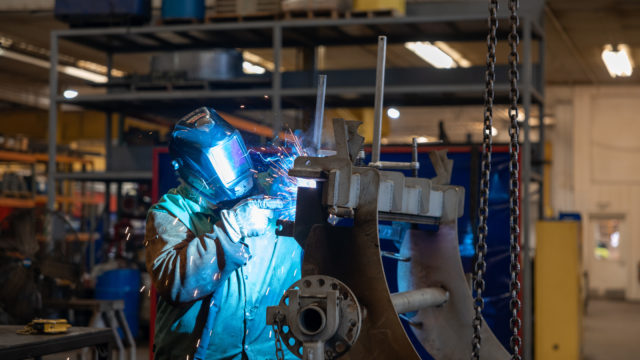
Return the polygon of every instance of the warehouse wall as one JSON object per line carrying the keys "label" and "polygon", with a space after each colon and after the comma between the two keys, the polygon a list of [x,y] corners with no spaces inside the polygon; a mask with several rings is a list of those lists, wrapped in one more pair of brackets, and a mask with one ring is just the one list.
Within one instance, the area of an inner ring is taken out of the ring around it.
{"label": "warehouse wall", "polygon": [[[579,211],[583,218],[583,260],[585,268],[589,273],[589,288],[594,291],[613,294],[623,291],[627,299],[640,300],[640,101],[640,87],[609,87],[582,86],[549,89],[550,109],[557,122],[549,134],[553,144],[552,187],[553,206],[555,211]],[[620,218],[620,261],[604,261],[596,259],[594,252],[594,228],[601,218],[610,219]]]}

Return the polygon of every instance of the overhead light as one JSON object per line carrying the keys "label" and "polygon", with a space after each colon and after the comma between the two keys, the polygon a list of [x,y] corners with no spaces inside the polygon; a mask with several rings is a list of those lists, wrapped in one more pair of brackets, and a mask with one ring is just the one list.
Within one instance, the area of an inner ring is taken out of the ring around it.
{"label": "overhead light", "polygon": [[602,54],[602,58],[611,77],[627,77],[631,76],[633,69],[633,60],[631,59],[629,45],[621,44],[617,46],[617,51],[614,51],[613,45],[609,44],[604,47]]}
{"label": "overhead light", "polygon": [[388,117],[392,119],[397,119],[400,117],[400,113],[398,109],[391,107],[389,109],[388,107],[387,113]]}
{"label": "overhead light", "polygon": [[258,65],[252,64],[253,63],[247,61],[243,61],[243,72],[246,74],[264,74],[266,70],[264,67]]}
{"label": "overhead light", "polygon": [[440,41],[435,41],[433,44],[452,58],[460,67],[465,68],[471,67],[471,62],[465,58],[456,50],[450,47],[447,43]]}
{"label": "overhead light", "polygon": [[458,52],[443,42],[438,41],[433,44],[429,42],[405,42],[404,47],[413,52],[422,59],[437,68],[442,69],[447,69],[459,67],[470,67],[471,63]]}
{"label": "overhead light", "polygon": [[[107,76],[99,74],[73,66],[59,65],[57,68],[61,73],[78,78],[98,83],[107,83]],[[50,64],[49,62],[36,57],[5,49],[1,49],[0,56],[1,56],[25,63],[44,68],[50,68]]]}
{"label": "overhead light", "polygon": [[[273,72],[275,69],[275,64],[271,61],[265,59],[261,56],[246,50],[242,52],[242,56],[244,61],[250,62],[251,64],[258,65],[264,68],[269,71]],[[280,67],[281,71],[285,70],[282,65]]]}
{"label": "overhead light", "polygon": [[73,89],[68,89],[63,92],[63,94],[64,98],[68,99],[72,99],[76,97],[77,97],[78,93],[79,92]]}

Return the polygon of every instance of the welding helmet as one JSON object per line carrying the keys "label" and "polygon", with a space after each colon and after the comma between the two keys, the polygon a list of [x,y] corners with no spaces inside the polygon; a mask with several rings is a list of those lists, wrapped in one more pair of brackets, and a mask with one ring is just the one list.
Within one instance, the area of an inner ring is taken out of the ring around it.
{"label": "welding helmet", "polygon": [[190,113],[178,121],[170,137],[169,150],[173,160],[173,165],[180,178],[195,191],[212,203],[236,199],[247,193],[253,187],[253,166],[245,145],[240,133],[211,108],[202,107]]}

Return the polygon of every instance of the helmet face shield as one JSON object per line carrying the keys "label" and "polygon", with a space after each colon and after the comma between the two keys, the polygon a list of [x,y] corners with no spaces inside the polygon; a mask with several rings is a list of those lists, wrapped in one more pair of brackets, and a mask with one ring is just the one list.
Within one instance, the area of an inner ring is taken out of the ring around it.
{"label": "helmet face shield", "polygon": [[208,150],[207,155],[221,182],[224,187],[231,189],[236,182],[244,177],[252,168],[249,156],[237,130],[224,142],[213,147]]}
{"label": "helmet face shield", "polygon": [[253,166],[240,133],[216,113],[213,109],[205,108],[200,108],[186,116],[178,122],[171,136],[169,147],[177,171],[181,179],[191,187],[203,195],[211,202],[216,202],[234,199],[243,195],[249,191],[253,185]]}

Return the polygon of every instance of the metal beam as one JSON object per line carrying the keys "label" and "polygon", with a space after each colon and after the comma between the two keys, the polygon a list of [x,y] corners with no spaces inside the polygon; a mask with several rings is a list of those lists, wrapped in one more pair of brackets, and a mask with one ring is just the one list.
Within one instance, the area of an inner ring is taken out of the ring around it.
{"label": "metal beam", "polygon": [[523,359],[532,359],[533,337],[532,311],[533,307],[533,291],[530,241],[531,229],[530,195],[531,169],[532,164],[530,119],[531,115],[532,59],[532,45],[531,22],[526,17],[522,22],[523,35],[522,50],[522,102],[525,114],[525,119],[523,125],[523,135],[524,139],[521,156],[522,170],[522,203],[521,207],[522,215],[522,282],[522,296],[523,300],[522,317]]}
{"label": "metal beam", "polygon": [[[55,210],[56,185],[55,181],[56,173],[57,137],[57,110],[58,74],[58,36],[54,31],[50,35],[50,61],[51,63],[49,75],[49,91],[50,95],[49,110],[48,137],[48,157],[47,198],[47,210],[51,211]],[[53,232],[53,221],[50,221],[48,230],[49,244],[52,244],[51,239]]]}

